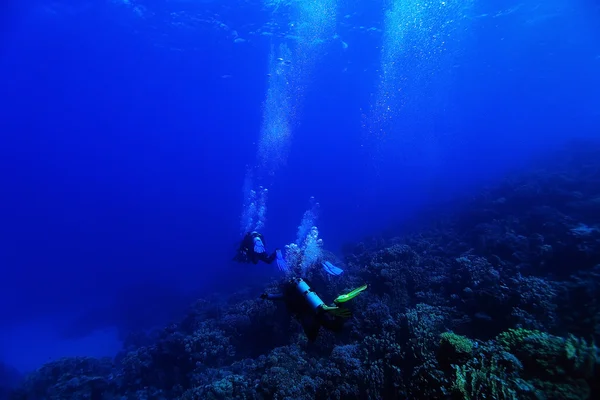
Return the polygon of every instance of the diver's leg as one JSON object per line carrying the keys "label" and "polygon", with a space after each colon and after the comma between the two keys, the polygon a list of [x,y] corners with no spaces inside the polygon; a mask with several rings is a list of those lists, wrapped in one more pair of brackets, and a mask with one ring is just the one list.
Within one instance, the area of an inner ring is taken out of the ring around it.
{"label": "diver's leg", "polygon": [[330,331],[334,332],[338,332],[342,331],[345,321],[343,318],[335,317],[331,317],[324,314],[319,314],[317,319],[322,327]]}
{"label": "diver's leg", "polygon": [[310,317],[302,318],[300,322],[307,337],[310,342],[314,342],[317,339],[320,327],[321,327],[320,323],[314,318]]}

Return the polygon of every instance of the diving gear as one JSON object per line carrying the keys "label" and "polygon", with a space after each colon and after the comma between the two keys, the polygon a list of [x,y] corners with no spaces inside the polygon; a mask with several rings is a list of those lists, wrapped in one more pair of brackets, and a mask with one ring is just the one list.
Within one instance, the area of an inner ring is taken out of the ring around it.
{"label": "diving gear", "polygon": [[353,290],[349,293],[338,296],[334,301],[335,304],[347,302],[355,297],[363,291],[367,289],[368,285],[365,284],[365,285]]}
{"label": "diving gear", "polygon": [[276,259],[277,265],[280,271],[284,272],[288,272],[288,267],[287,262],[286,262],[280,249],[276,249]]}
{"label": "diving gear", "polygon": [[349,318],[353,315],[352,314],[350,310],[346,308],[335,306],[327,306],[325,305],[321,307],[323,311],[327,312],[335,316],[336,316],[344,318]]}
{"label": "diving gear", "polygon": [[275,301],[279,300],[283,300],[289,312],[299,320],[309,341],[313,341],[317,339],[318,333],[321,327],[333,332],[338,332],[342,331],[345,321],[353,315],[349,308],[345,307],[343,303],[352,299],[367,288],[367,285],[362,286],[346,294],[340,296],[336,299],[335,304],[330,305],[326,305],[321,299],[310,287],[307,282],[300,278],[287,279],[283,285],[281,293],[271,294],[265,293],[260,296],[263,299]]}
{"label": "diving gear", "polygon": [[276,258],[276,252],[269,254],[267,253],[264,238],[259,232],[249,232],[243,238],[236,255],[233,259],[234,261],[257,264],[260,260],[270,265]]}
{"label": "diving gear", "polygon": [[351,311],[344,307],[342,304],[354,298],[363,291],[367,289],[368,286],[366,284],[346,294],[341,295],[337,297],[334,301],[335,306],[322,306],[323,310],[330,313],[335,316],[345,318],[351,318]]}
{"label": "diving gear", "polygon": [[302,278],[297,278],[293,280],[296,289],[301,295],[305,297],[311,308],[316,312],[320,307],[324,306],[324,302],[320,298],[308,285]]}
{"label": "diving gear", "polygon": [[257,236],[253,238],[254,248],[254,252],[258,254],[263,253],[265,253],[265,247],[260,237]]}
{"label": "diving gear", "polygon": [[335,305],[329,306],[324,303],[321,299],[308,285],[302,278],[296,278],[291,281],[296,284],[295,285],[296,290],[306,299],[311,308],[315,311],[324,311],[332,314],[333,315],[345,318],[349,318],[351,314],[350,310],[344,308],[339,305],[341,303],[347,302],[355,297],[363,291],[367,289],[367,285],[364,285],[346,294],[341,295],[333,301]]}
{"label": "diving gear", "polygon": [[328,261],[324,261],[326,262],[322,262],[322,266],[325,271],[326,272],[330,275],[338,276],[344,272],[343,270],[337,267],[330,262]]}

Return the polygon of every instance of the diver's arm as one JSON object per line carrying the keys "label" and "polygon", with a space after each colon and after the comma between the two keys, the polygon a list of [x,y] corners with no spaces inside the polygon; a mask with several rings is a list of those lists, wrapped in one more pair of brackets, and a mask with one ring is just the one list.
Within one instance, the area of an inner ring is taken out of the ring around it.
{"label": "diver's arm", "polygon": [[267,256],[267,254],[266,252],[258,254],[257,257],[258,260],[262,261],[267,264],[270,264],[276,259],[277,255],[276,251],[275,250],[272,254]]}
{"label": "diver's arm", "polygon": [[270,300],[274,301],[279,300],[283,300],[284,298],[284,297],[283,293],[270,294],[268,293],[264,293],[259,297],[262,299]]}

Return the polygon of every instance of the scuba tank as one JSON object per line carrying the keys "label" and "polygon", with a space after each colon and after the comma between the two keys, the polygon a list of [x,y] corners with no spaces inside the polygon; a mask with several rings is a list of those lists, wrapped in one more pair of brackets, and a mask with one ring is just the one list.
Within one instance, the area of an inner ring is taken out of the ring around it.
{"label": "scuba tank", "polygon": [[291,282],[294,286],[294,288],[301,297],[305,299],[310,306],[314,311],[317,311],[325,305],[321,299],[309,286],[302,278],[294,278]]}
{"label": "scuba tank", "polygon": [[364,285],[354,290],[349,293],[338,296],[334,301],[334,305],[330,306],[326,305],[321,299],[302,278],[293,278],[290,282],[297,294],[306,301],[306,302],[314,312],[327,312],[338,317],[347,318],[351,316],[350,310],[344,307],[342,304],[354,298],[363,291],[367,289],[367,285]]}

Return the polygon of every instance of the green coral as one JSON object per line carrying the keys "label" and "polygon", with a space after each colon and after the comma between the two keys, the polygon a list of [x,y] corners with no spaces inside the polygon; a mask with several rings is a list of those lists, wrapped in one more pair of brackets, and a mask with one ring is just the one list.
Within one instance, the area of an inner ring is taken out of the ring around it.
{"label": "green coral", "polygon": [[588,344],[584,339],[578,338],[573,335],[569,335],[565,342],[565,352],[566,360],[572,365],[569,369],[573,371],[574,375],[588,379],[593,377],[600,362],[600,355],[598,347],[593,342]]}
{"label": "green coral", "polygon": [[589,382],[597,371],[597,366],[599,361],[598,348],[593,344],[572,335],[566,338],[559,337],[535,330],[528,330],[519,328],[510,330],[497,336],[497,343],[520,359],[524,365],[523,377],[529,380],[534,385],[539,396],[549,399],[584,399],[589,397],[590,393]]}
{"label": "green coral", "polygon": [[440,345],[437,352],[437,359],[442,369],[447,370],[451,367],[449,366],[456,364],[456,365],[463,364],[471,357],[473,350],[473,342],[466,337],[450,332],[445,332],[440,335]]}
{"label": "green coral", "polygon": [[543,379],[553,379],[568,375],[570,376],[589,379],[593,376],[599,361],[598,349],[593,343],[589,344],[584,340],[571,335],[567,338],[556,337],[539,331],[520,329],[511,329],[497,336],[497,342],[520,359],[525,365],[525,374]]}
{"label": "green coral", "polygon": [[476,365],[472,365],[454,366],[456,374],[452,390],[455,396],[466,400],[488,398],[502,400],[507,400],[527,398],[519,394],[519,390],[525,393],[529,389],[524,382],[510,377],[506,369],[499,363],[497,358],[493,357],[490,361],[483,359]]}
{"label": "green coral", "polygon": [[464,354],[468,354],[472,353],[473,347],[473,342],[469,339],[464,336],[458,335],[451,332],[445,332],[440,335],[441,342],[439,343],[442,345],[448,345],[452,347],[457,353]]}
{"label": "green coral", "polygon": [[562,338],[538,331],[518,328],[509,330],[498,335],[495,342],[486,343],[483,348],[475,349],[467,338],[450,333],[440,335],[440,352],[446,355],[465,355],[461,362],[456,362],[457,358],[453,358],[454,382],[451,389],[454,396],[465,400],[488,398],[501,399],[542,399],[546,400],[557,399],[577,400],[589,398],[591,394],[590,384],[597,374],[598,350],[595,345],[573,336]]}
{"label": "green coral", "polygon": [[519,329],[511,329],[498,335],[496,339],[498,343],[508,351],[517,356],[523,362],[527,372],[532,372],[532,375],[548,377],[564,375],[565,372],[557,361],[562,349],[560,341],[561,339],[536,330]]}

